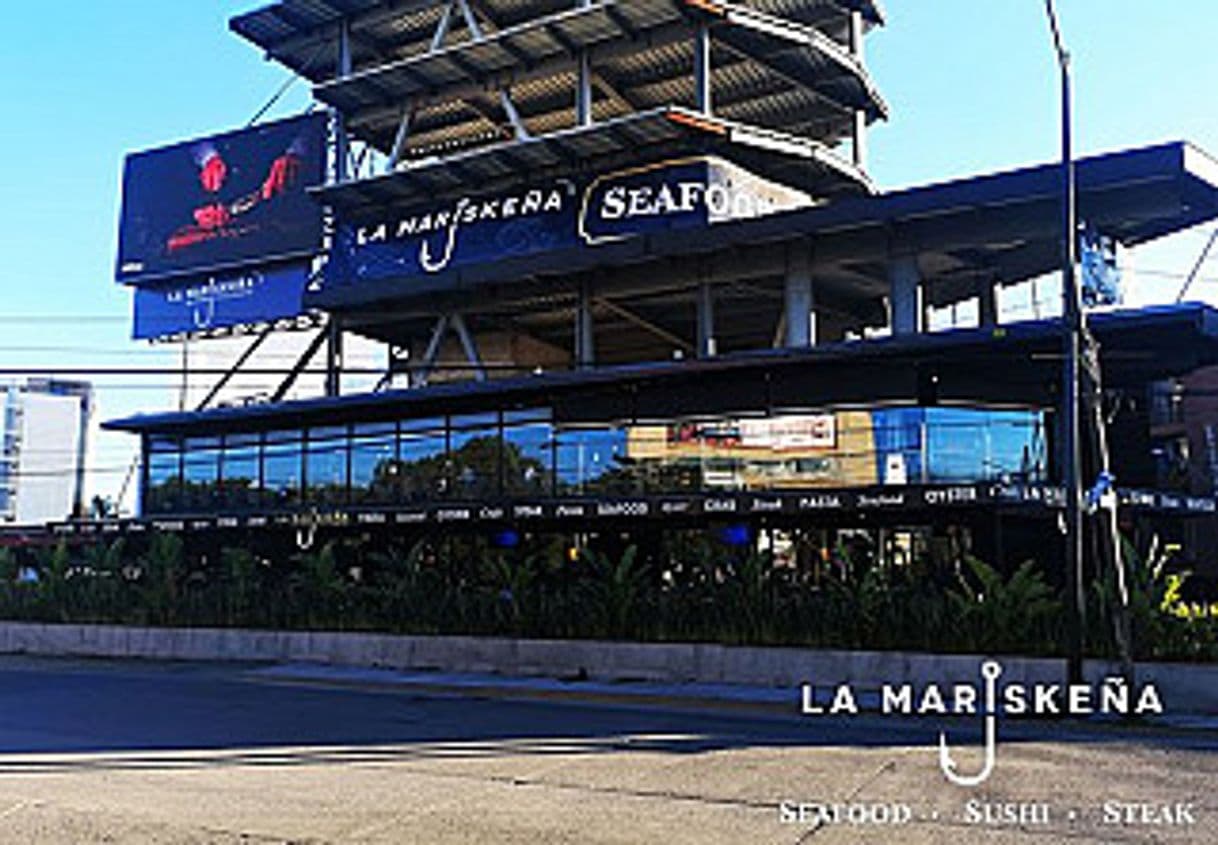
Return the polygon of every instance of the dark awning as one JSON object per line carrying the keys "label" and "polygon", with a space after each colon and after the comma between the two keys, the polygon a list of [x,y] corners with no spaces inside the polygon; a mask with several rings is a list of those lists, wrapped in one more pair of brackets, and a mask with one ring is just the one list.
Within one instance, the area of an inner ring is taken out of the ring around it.
{"label": "dark awning", "polygon": [[[154,434],[207,434],[368,421],[550,404],[567,420],[651,419],[786,407],[821,408],[845,405],[922,402],[1050,407],[1060,375],[1061,325],[1057,319],[885,339],[839,343],[796,350],[768,350],[700,361],[625,366],[484,382],[466,382],[422,388],[184,413],[141,415],[104,423],[105,429]],[[1218,311],[1200,304],[1094,314],[1090,320],[1100,345],[1106,387],[1141,390],[1148,383],[1218,362]]]}

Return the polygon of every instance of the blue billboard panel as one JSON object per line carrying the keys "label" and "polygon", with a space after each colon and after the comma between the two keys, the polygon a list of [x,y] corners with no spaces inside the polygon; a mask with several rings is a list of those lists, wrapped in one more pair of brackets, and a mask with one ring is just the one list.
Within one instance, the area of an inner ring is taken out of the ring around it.
{"label": "blue billboard panel", "polygon": [[217,272],[315,254],[322,244],[322,209],[307,193],[307,188],[321,184],[324,179],[326,116],[309,115],[129,155],[125,161],[116,277],[121,283],[142,284]]}
{"label": "blue billboard panel", "polygon": [[308,263],[299,263],[202,277],[155,287],[141,286],[135,289],[133,338],[149,339],[289,318],[301,314],[303,294],[310,275]]}
{"label": "blue billboard panel", "polygon": [[604,243],[635,236],[711,225],[807,205],[809,196],[759,178],[726,161],[708,156],[605,174],[578,182],[563,179],[492,196],[462,198],[363,221],[340,220],[325,274],[325,287],[338,287],[372,281],[410,279],[512,258]]}

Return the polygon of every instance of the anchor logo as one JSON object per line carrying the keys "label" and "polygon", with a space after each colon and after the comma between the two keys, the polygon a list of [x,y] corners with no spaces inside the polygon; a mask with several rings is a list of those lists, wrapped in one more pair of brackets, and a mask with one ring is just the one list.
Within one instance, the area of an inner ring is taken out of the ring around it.
{"label": "anchor logo", "polygon": [[997,680],[1002,672],[1002,666],[997,661],[987,660],[981,665],[981,673],[985,681],[985,750],[983,767],[978,773],[971,775],[961,775],[952,757],[945,732],[940,731],[939,742],[939,761],[941,770],[947,779],[958,786],[975,787],[986,781],[992,773],[996,762],[997,728]]}
{"label": "anchor logo", "polygon": [[433,256],[429,242],[425,240],[420,244],[419,264],[427,273],[437,273],[445,269],[451,261],[455,251],[458,231],[463,214],[470,203],[469,198],[461,197],[458,202],[450,222],[446,230],[445,241],[443,251],[439,257]]}

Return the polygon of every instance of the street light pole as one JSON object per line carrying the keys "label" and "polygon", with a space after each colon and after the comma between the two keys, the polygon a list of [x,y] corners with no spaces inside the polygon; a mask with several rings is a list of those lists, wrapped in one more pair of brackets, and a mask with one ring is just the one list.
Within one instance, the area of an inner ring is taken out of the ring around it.
{"label": "street light pole", "polygon": [[1070,56],[1063,43],[1053,0],[1044,0],[1061,76],[1062,218],[1062,275],[1064,360],[1060,406],[1062,451],[1062,473],[1065,490],[1065,552],[1064,556],[1067,622],[1067,675],[1070,682],[1080,682],[1082,678],[1085,597],[1083,577],[1084,542],[1083,535],[1080,403],[1080,350],[1084,319],[1076,276],[1077,221],[1075,172],[1072,148],[1072,130]]}

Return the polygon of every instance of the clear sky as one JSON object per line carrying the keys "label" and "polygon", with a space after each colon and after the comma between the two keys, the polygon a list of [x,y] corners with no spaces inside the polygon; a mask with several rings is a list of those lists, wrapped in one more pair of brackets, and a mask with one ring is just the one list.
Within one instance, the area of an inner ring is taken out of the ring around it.
{"label": "clear sky", "polygon": [[[4,257],[4,301],[0,309],[0,367],[151,366],[173,362],[173,355],[129,340],[129,293],[112,282],[121,166],[124,153],[244,125],[287,76],[227,29],[227,18],[259,4],[254,0],[65,0],[51,7],[25,3],[6,6],[0,70],[0,242]],[[892,119],[871,134],[871,174],[883,189],[1055,159],[1057,152],[1057,75],[1041,0],[888,0],[888,25],[867,39],[869,65],[891,107]],[[1067,42],[1075,55],[1078,151],[1088,153],[1186,138],[1218,155],[1218,49],[1218,4],[1209,0],[1058,0]],[[1210,231],[1204,228],[1131,254],[1142,301],[1171,300]],[[98,379],[101,418],[171,406],[171,378]],[[91,478],[100,492],[116,491],[134,448],[126,436],[106,435],[94,441]],[[268,117],[299,113],[308,103],[307,88],[298,83]],[[1217,259],[1206,264],[1196,296],[1218,302]]]}

